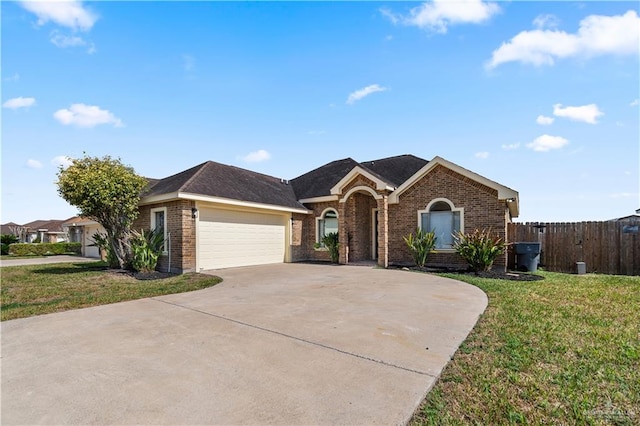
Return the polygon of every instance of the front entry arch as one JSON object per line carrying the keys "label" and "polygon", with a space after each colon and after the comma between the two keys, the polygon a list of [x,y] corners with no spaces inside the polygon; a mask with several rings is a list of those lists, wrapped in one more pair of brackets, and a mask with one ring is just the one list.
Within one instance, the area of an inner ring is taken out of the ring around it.
{"label": "front entry arch", "polygon": [[387,196],[379,193],[368,187],[355,187],[348,191],[344,198],[339,200],[339,211],[340,263],[345,264],[364,261],[377,261],[377,265],[388,267],[387,242],[388,217],[387,202]]}

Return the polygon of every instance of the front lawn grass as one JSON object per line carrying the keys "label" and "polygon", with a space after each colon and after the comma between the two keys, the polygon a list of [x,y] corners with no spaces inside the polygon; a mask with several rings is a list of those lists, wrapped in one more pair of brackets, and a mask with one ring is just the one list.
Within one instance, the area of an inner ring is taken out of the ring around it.
{"label": "front lawn grass", "polygon": [[130,274],[110,271],[104,262],[90,262],[86,263],[62,263],[56,264],[4,267],[0,270],[1,276],[1,321],[118,302],[168,294],[191,291],[213,286],[222,280],[218,277],[195,273],[179,275],[172,275],[159,279],[137,279]]}
{"label": "front lawn grass", "polygon": [[595,425],[606,424],[625,425],[640,424],[640,277],[596,275],[575,275],[541,272],[545,280],[524,282],[481,278],[468,275],[449,274],[445,276],[470,283],[485,291],[489,299],[489,305],[472,332],[460,347],[434,387],[413,417],[411,425],[488,424],[576,424]]}

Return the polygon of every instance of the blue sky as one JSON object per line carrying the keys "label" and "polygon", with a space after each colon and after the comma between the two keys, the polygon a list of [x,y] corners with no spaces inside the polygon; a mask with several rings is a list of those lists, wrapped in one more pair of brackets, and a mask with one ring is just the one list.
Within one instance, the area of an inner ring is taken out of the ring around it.
{"label": "blue sky", "polygon": [[66,219],[77,212],[56,194],[56,169],[70,157],[112,155],[146,176],[160,179],[210,159],[289,180],[333,160],[349,157],[362,161],[409,153],[429,160],[437,155],[520,192],[520,221],[563,221],[604,220],[633,214],[640,206],[640,165],[639,81],[640,21],[637,2],[311,2],[2,2],[2,220],[23,223],[38,219]]}

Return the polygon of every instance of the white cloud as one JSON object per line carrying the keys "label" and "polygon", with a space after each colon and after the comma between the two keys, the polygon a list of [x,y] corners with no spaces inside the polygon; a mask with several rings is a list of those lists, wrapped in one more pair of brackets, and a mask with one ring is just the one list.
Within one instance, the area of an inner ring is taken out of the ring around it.
{"label": "white cloud", "polygon": [[569,141],[563,137],[544,134],[544,135],[538,137],[531,143],[527,144],[527,147],[535,151],[540,152],[545,152],[556,149],[560,149],[569,143]]}
{"label": "white cloud", "polygon": [[249,163],[254,163],[266,161],[270,159],[271,158],[271,154],[267,151],[263,149],[259,149],[261,150],[251,152],[247,155],[243,157],[241,157],[242,160]]}
{"label": "white cloud", "polygon": [[54,157],[51,161],[51,164],[57,167],[61,167],[65,169],[71,165],[72,161],[70,157],[62,155]]}
{"label": "white cloud", "polygon": [[539,115],[536,120],[536,123],[540,125],[549,125],[553,123],[554,122],[554,118],[541,115]]}
{"label": "white cloud", "polygon": [[38,25],[43,25],[50,21],[62,26],[75,30],[81,30],[85,31],[90,30],[99,17],[86,8],[81,1],[72,0],[52,1],[36,1],[24,0],[19,2],[23,8],[35,14],[38,18]]}
{"label": "white cloud", "polygon": [[55,30],[51,36],[50,41],[56,46],[61,48],[82,46],[86,45],[86,41],[82,38],[78,36],[69,36],[61,34]]}
{"label": "white cloud", "polygon": [[86,105],[81,103],[79,104],[72,104],[69,109],[60,109],[54,113],[54,118],[64,125],[75,125],[79,127],[94,127],[101,124],[111,124],[117,127],[123,127],[123,124],[121,120],[108,110],[104,110],[97,106]]}
{"label": "white cloud", "polygon": [[634,107],[639,105],[640,103],[640,99],[636,99],[632,101],[629,105],[629,106]]}
{"label": "white cloud", "polygon": [[4,80],[4,81],[11,82],[15,82],[20,80],[20,76],[18,73],[14,73],[13,75],[9,77],[5,77]]}
{"label": "white cloud", "polygon": [[637,55],[639,51],[640,25],[640,18],[635,10],[630,10],[623,15],[610,16],[596,15],[588,16],[580,22],[580,27],[576,33],[546,29],[538,29],[530,31],[523,31],[512,38],[509,42],[505,42],[497,49],[493,51],[491,60],[486,64],[487,69],[492,69],[503,63],[516,61],[537,66],[554,64],[556,59],[572,57],[590,57],[609,54],[620,55]]}
{"label": "white cloud", "polygon": [[394,24],[400,23],[411,26],[415,26],[435,32],[440,33],[446,33],[450,25],[470,23],[481,23],[488,20],[494,15],[500,12],[499,6],[495,3],[487,3],[480,0],[465,0],[461,1],[441,0],[434,0],[431,2],[426,2],[421,5],[411,9],[408,16],[404,16],[396,14],[387,9],[382,9],[379,11]]}
{"label": "white cloud", "polygon": [[533,24],[537,29],[541,29],[548,28],[550,29],[557,28],[559,24],[559,19],[555,15],[549,14],[542,14],[544,15],[539,15],[534,19]]}
{"label": "white cloud", "polygon": [[42,168],[42,164],[40,161],[33,159],[28,159],[26,164],[29,168],[38,169]]}
{"label": "white cloud", "polygon": [[388,90],[388,89],[377,84],[373,84],[365,87],[361,89],[355,91],[350,94],[349,95],[346,102],[348,104],[352,104],[361,99],[367,96],[376,92],[380,92]]}
{"label": "white cloud", "polygon": [[500,147],[505,150],[515,150],[519,148],[521,144],[518,142],[519,143],[508,144],[504,144]]}
{"label": "white cloud", "polygon": [[622,192],[620,193],[614,193],[610,194],[610,197],[615,199],[624,198],[634,198],[638,196],[638,193]]}
{"label": "white cloud", "polygon": [[27,108],[32,106],[36,104],[35,98],[31,97],[19,97],[13,98],[8,100],[4,102],[2,106],[5,108],[14,109],[23,108]]}
{"label": "white cloud", "polygon": [[605,114],[597,108],[599,107],[595,104],[591,104],[580,106],[568,106],[564,107],[560,104],[555,104],[553,114],[559,117],[567,118],[573,121],[578,121],[593,124],[597,124],[597,118]]}
{"label": "white cloud", "polygon": [[490,153],[485,151],[483,152],[477,152],[475,155],[476,158],[481,159],[487,159],[489,157]]}

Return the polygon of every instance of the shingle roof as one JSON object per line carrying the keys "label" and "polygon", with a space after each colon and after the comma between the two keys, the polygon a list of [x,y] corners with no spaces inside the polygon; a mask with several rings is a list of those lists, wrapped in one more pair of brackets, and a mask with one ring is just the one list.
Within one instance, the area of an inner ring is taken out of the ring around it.
{"label": "shingle roof", "polygon": [[419,170],[426,165],[428,161],[412,155],[402,155],[370,161],[360,163],[367,168],[383,177],[394,186],[399,186],[403,183]]}
{"label": "shingle roof", "polygon": [[429,162],[413,155],[401,155],[393,157],[359,163],[350,158],[334,161],[298,177],[290,181],[299,199],[304,199],[331,195],[329,190],[355,167],[359,166],[392,186],[398,186]]}
{"label": "shingle roof", "polygon": [[331,195],[330,190],[355,167],[360,167],[391,186],[399,186],[428,162],[411,154],[392,157],[359,163],[351,158],[347,158],[331,162],[302,175],[288,182],[281,179],[240,168],[211,161],[206,162],[174,175],[161,179],[148,179],[149,184],[142,196],[147,197],[181,192],[265,204],[295,208],[305,208],[298,200]]}
{"label": "shingle roof", "polygon": [[347,158],[331,162],[291,180],[290,183],[294,190],[296,195],[299,200],[315,197],[326,196],[330,195],[330,189],[355,167],[359,165],[356,161],[351,158]]}
{"label": "shingle roof", "polygon": [[236,167],[209,161],[172,176],[158,180],[143,193],[143,197],[178,192],[189,193],[271,205],[281,206],[299,209],[306,209],[297,200],[292,187],[288,182],[278,178]]}
{"label": "shingle roof", "polygon": [[0,233],[4,235],[9,235],[13,234],[12,227],[17,227],[21,226],[13,222],[7,222],[9,223],[1,224],[0,227]]}
{"label": "shingle roof", "polygon": [[45,229],[49,232],[63,232],[62,225],[67,220],[36,220],[23,225],[22,226],[27,228],[33,231],[41,229]]}

